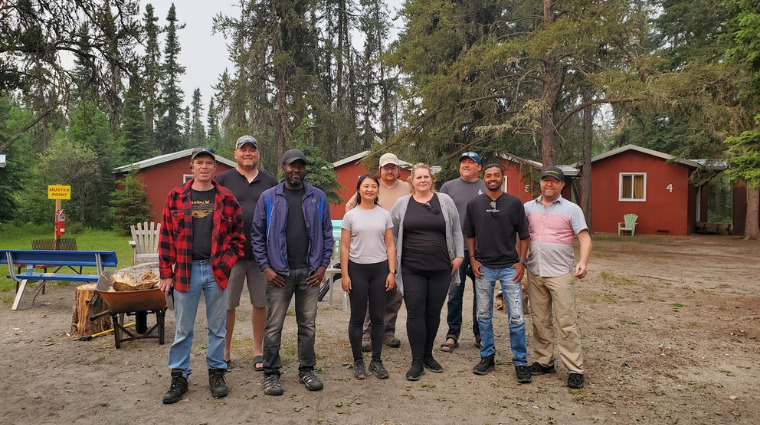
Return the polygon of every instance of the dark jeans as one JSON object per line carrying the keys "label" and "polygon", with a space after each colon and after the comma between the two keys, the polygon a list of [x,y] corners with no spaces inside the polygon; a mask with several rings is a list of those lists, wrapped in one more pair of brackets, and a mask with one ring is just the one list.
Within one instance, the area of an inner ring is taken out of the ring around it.
{"label": "dark jeans", "polygon": [[422,361],[427,358],[432,358],[432,350],[440,323],[441,310],[445,300],[450,281],[450,270],[426,271],[415,270],[407,268],[402,268],[403,287],[404,291],[403,295],[407,310],[407,330],[413,361]]}
{"label": "dark jeans", "polygon": [[280,354],[282,328],[291,300],[295,293],[295,310],[298,332],[298,349],[299,371],[304,372],[313,370],[316,364],[315,341],[316,318],[319,292],[319,286],[311,286],[307,285],[308,273],[308,268],[290,270],[290,275],[284,276],[285,284],[281,287],[275,286],[268,282],[266,291],[268,308],[268,314],[263,343],[264,375],[279,375],[282,366]]}
{"label": "dark jeans", "polygon": [[354,361],[362,359],[362,337],[365,314],[369,314],[371,321],[371,332],[372,360],[381,360],[383,333],[383,313],[386,298],[385,283],[389,270],[387,261],[371,264],[360,264],[349,261],[348,266],[348,273],[351,280],[351,289],[349,295],[351,307],[348,331]]}
{"label": "dark jeans", "polygon": [[[449,288],[447,308],[447,318],[448,330],[446,338],[452,338],[455,340],[459,340],[461,332],[461,328],[463,320],[463,298],[465,290],[465,285],[466,277],[469,276],[474,284],[475,278],[469,263],[469,252],[465,250],[464,255],[465,260],[458,270],[460,281],[460,285],[451,284]],[[473,301],[472,324],[473,334],[476,338],[480,337],[480,332],[477,319],[477,301],[475,291],[473,288]]]}

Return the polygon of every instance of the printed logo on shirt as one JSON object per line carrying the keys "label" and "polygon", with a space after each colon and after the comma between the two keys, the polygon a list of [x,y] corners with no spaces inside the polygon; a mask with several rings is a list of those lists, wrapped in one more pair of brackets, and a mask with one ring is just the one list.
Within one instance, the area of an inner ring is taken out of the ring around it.
{"label": "printed logo on shirt", "polygon": [[478,195],[482,195],[483,193],[482,189],[479,189],[478,191]]}
{"label": "printed logo on shirt", "polygon": [[209,200],[200,200],[196,201],[192,201],[192,217],[198,219],[205,218],[213,213],[213,203]]}

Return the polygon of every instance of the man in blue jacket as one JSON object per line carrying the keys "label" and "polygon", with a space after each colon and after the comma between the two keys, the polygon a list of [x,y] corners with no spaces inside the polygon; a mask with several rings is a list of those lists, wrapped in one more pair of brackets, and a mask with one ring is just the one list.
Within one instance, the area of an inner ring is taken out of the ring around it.
{"label": "man in blue jacket", "polygon": [[268,313],[264,336],[264,390],[266,395],[283,395],[283,389],[279,380],[282,363],[280,356],[281,336],[284,320],[292,298],[295,293],[295,309],[298,331],[299,380],[310,391],[322,390],[323,384],[314,372],[316,357],[314,348],[319,287],[329,263],[333,248],[332,227],[327,197],[324,192],[304,182],[307,160],[301,151],[293,149],[284,153],[282,163],[284,182],[263,192],[255,209],[251,233],[253,253],[267,280],[267,295]]}

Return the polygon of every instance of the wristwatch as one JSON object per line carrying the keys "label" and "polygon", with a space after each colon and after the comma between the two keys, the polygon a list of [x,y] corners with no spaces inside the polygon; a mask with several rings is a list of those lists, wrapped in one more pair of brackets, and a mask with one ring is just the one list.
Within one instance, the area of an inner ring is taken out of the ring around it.
{"label": "wristwatch", "polygon": [[397,273],[396,269],[389,269],[389,273],[395,274]]}

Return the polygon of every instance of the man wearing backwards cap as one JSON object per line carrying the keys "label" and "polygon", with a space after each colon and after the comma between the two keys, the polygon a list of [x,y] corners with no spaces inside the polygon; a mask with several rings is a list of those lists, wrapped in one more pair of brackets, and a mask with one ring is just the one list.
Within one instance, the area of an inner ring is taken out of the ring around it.
{"label": "man wearing backwards cap", "polygon": [[224,376],[227,366],[224,360],[226,298],[224,293],[232,266],[243,254],[244,242],[242,210],[233,194],[213,179],[216,163],[213,149],[204,147],[193,149],[191,156],[192,180],[171,190],[168,195],[162,218],[159,239],[159,254],[160,288],[166,295],[173,289],[176,330],[174,341],[169,352],[169,366],[171,370],[171,386],[162,399],[164,404],[177,403],[188,389],[187,377],[193,372],[189,367],[194,325],[198,305],[202,292],[205,300],[208,333],[207,358],[210,391],[214,398],[221,398],[229,395]]}
{"label": "man wearing backwards cap", "polygon": [[[480,156],[474,152],[465,152],[460,157],[459,178],[445,182],[441,188],[441,192],[450,196],[454,201],[459,213],[460,226],[464,225],[466,217],[466,208],[471,199],[486,193],[486,186],[479,177],[482,168]],[[458,341],[461,333],[463,300],[466,276],[470,276],[472,283],[476,280],[469,265],[469,257],[475,254],[465,249],[464,255],[467,260],[459,269],[460,277],[459,284],[452,284],[449,289],[447,308],[447,317],[448,329],[445,342],[441,346],[441,352],[453,352],[459,345]],[[475,292],[473,290],[473,332],[475,339],[475,346],[481,349],[481,338],[476,315],[477,307]]]}
{"label": "man wearing backwards cap", "polygon": [[268,314],[264,335],[264,394],[277,396],[284,394],[280,379],[281,360],[280,351],[283,325],[291,300],[295,294],[295,311],[298,328],[299,381],[310,391],[322,390],[323,384],[314,372],[316,361],[315,347],[316,321],[319,287],[329,264],[333,248],[332,225],[327,197],[323,191],[304,182],[306,174],[306,158],[300,150],[293,149],[283,153],[282,164],[284,182],[263,192],[256,206],[251,233],[253,253],[268,282],[266,292],[267,296]]}
{"label": "man wearing backwards cap", "polygon": [[[386,153],[379,158],[379,178],[380,184],[378,194],[378,205],[390,213],[397,199],[410,193],[409,183],[400,180],[400,161],[394,153]],[[386,291],[386,304],[383,312],[384,330],[383,344],[390,347],[399,347],[401,343],[395,336],[395,331],[398,313],[402,304],[403,298],[400,292],[395,287],[390,291]],[[370,340],[370,319],[368,310],[364,324],[362,344],[362,350],[366,352],[371,351]],[[348,201],[345,208],[347,212],[356,206],[356,193]]]}
{"label": "man wearing backwards cap", "polygon": [[237,140],[234,152],[234,157],[237,163],[236,168],[223,172],[216,177],[217,182],[231,191],[239,202],[243,212],[244,230],[247,240],[245,247],[245,256],[237,261],[231,271],[227,296],[227,308],[225,350],[225,362],[231,361],[231,344],[236,318],[236,309],[240,303],[243,287],[247,287],[252,308],[251,320],[253,331],[253,366],[256,371],[263,371],[263,336],[267,315],[266,292],[266,280],[253,256],[250,240],[251,228],[255,207],[262,192],[277,185],[277,179],[257,167],[261,158],[257,141],[253,136],[245,135]]}
{"label": "man wearing backwards cap", "polygon": [[[592,244],[583,213],[578,205],[562,198],[561,193],[565,183],[563,171],[557,166],[549,166],[542,171],[540,183],[541,196],[524,204],[530,235],[529,253],[527,262],[528,278],[527,292],[529,296],[533,322],[533,342],[536,361],[528,368],[532,376],[556,372],[554,365],[554,342],[555,336],[561,360],[569,372],[567,383],[568,387],[576,389],[584,387],[583,359],[573,286],[573,277],[580,279],[585,277]],[[573,247],[574,236],[578,237],[580,245],[580,258],[573,271],[574,254]],[[557,321],[559,331],[555,332],[552,317]]]}

